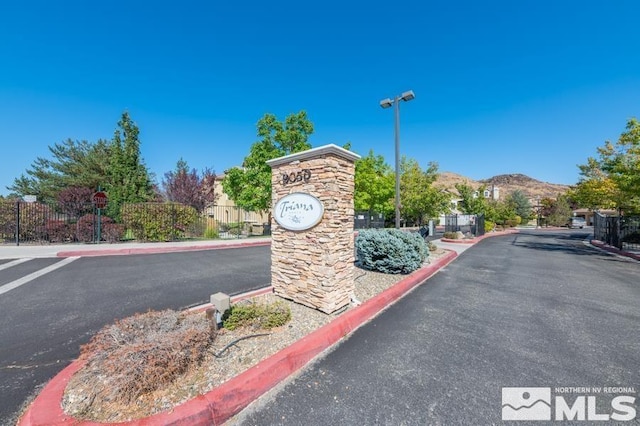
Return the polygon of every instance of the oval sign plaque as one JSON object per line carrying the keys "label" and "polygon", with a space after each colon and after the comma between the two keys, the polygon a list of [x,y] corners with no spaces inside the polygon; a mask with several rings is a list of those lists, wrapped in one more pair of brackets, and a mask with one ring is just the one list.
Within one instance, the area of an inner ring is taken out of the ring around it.
{"label": "oval sign plaque", "polygon": [[283,197],[277,201],[274,210],[274,217],[278,224],[289,230],[299,231],[309,229],[319,223],[323,216],[324,208],[321,202],[315,197],[306,193],[292,193]]}

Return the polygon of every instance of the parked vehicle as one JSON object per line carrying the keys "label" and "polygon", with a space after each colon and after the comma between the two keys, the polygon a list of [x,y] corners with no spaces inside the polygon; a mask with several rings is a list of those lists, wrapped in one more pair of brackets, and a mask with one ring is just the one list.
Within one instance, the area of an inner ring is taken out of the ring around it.
{"label": "parked vehicle", "polygon": [[584,218],[580,217],[573,217],[571,218],[570,218],[567,224],[568,228],[573,229],[578,228],[582,229],[586,226],[586,222]]}

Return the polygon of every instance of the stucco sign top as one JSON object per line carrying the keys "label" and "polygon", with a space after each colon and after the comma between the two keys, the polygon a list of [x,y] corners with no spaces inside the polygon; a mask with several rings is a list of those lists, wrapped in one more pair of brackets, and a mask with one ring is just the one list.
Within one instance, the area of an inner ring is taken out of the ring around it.
{"label": "stucco sign top", "polygon": [[320,200],[310,194],[297,192],[299,193],[292,193],[283,197],[277,201],[274,210],[274,217],[277,223],[286,229],[295,231],[299,231],[309,229],[313,227],[321,221],[324,213],[324,207]]}

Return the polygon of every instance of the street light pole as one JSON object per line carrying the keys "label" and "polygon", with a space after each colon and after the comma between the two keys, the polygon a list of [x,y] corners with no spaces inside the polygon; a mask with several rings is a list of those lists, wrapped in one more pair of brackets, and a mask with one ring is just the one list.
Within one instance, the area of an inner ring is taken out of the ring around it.
{"label": "street light pole", "polygon": [[395,122],[395,228],[400,229],[400,147],[399,149],[400,141],[400,135],[399,137],[400,129],[399,125],[400,119],[400,114],[399,103],[401,100],[406,102],[415,98],[414,91],[410,90],[397,96],[392,101],[389,97],[379,102],[382,108],[387,108],[394,104]]}
{"label": "street light pole", "polygon": [[400,128],[399,124],[400,116],[399,109],[399,99],[396,95],[394,102],[395,112],[395,228],[398,229],[400,228],[400,154],[399,141],[400,137],[399,134]]}

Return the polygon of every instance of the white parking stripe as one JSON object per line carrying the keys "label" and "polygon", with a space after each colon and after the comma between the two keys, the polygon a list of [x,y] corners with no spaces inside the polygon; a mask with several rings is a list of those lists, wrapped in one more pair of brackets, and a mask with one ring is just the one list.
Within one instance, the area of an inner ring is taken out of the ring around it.
{"label": "white parking stripe", "polygon": [[6,269],[25,262],[34,259],[32,258],[20,258],[22,259],[18,259],[2,264],[0,264],[0,270]]}
{"label": "white parking stripe", "polygon": [[64,266],[79,258],[80,257],[68,257],[54,264],[25,276],[17,280],[15,280],[7,284],[0,286],[0,295],[5,293],[20,286],[29,282],[39,277]]}

